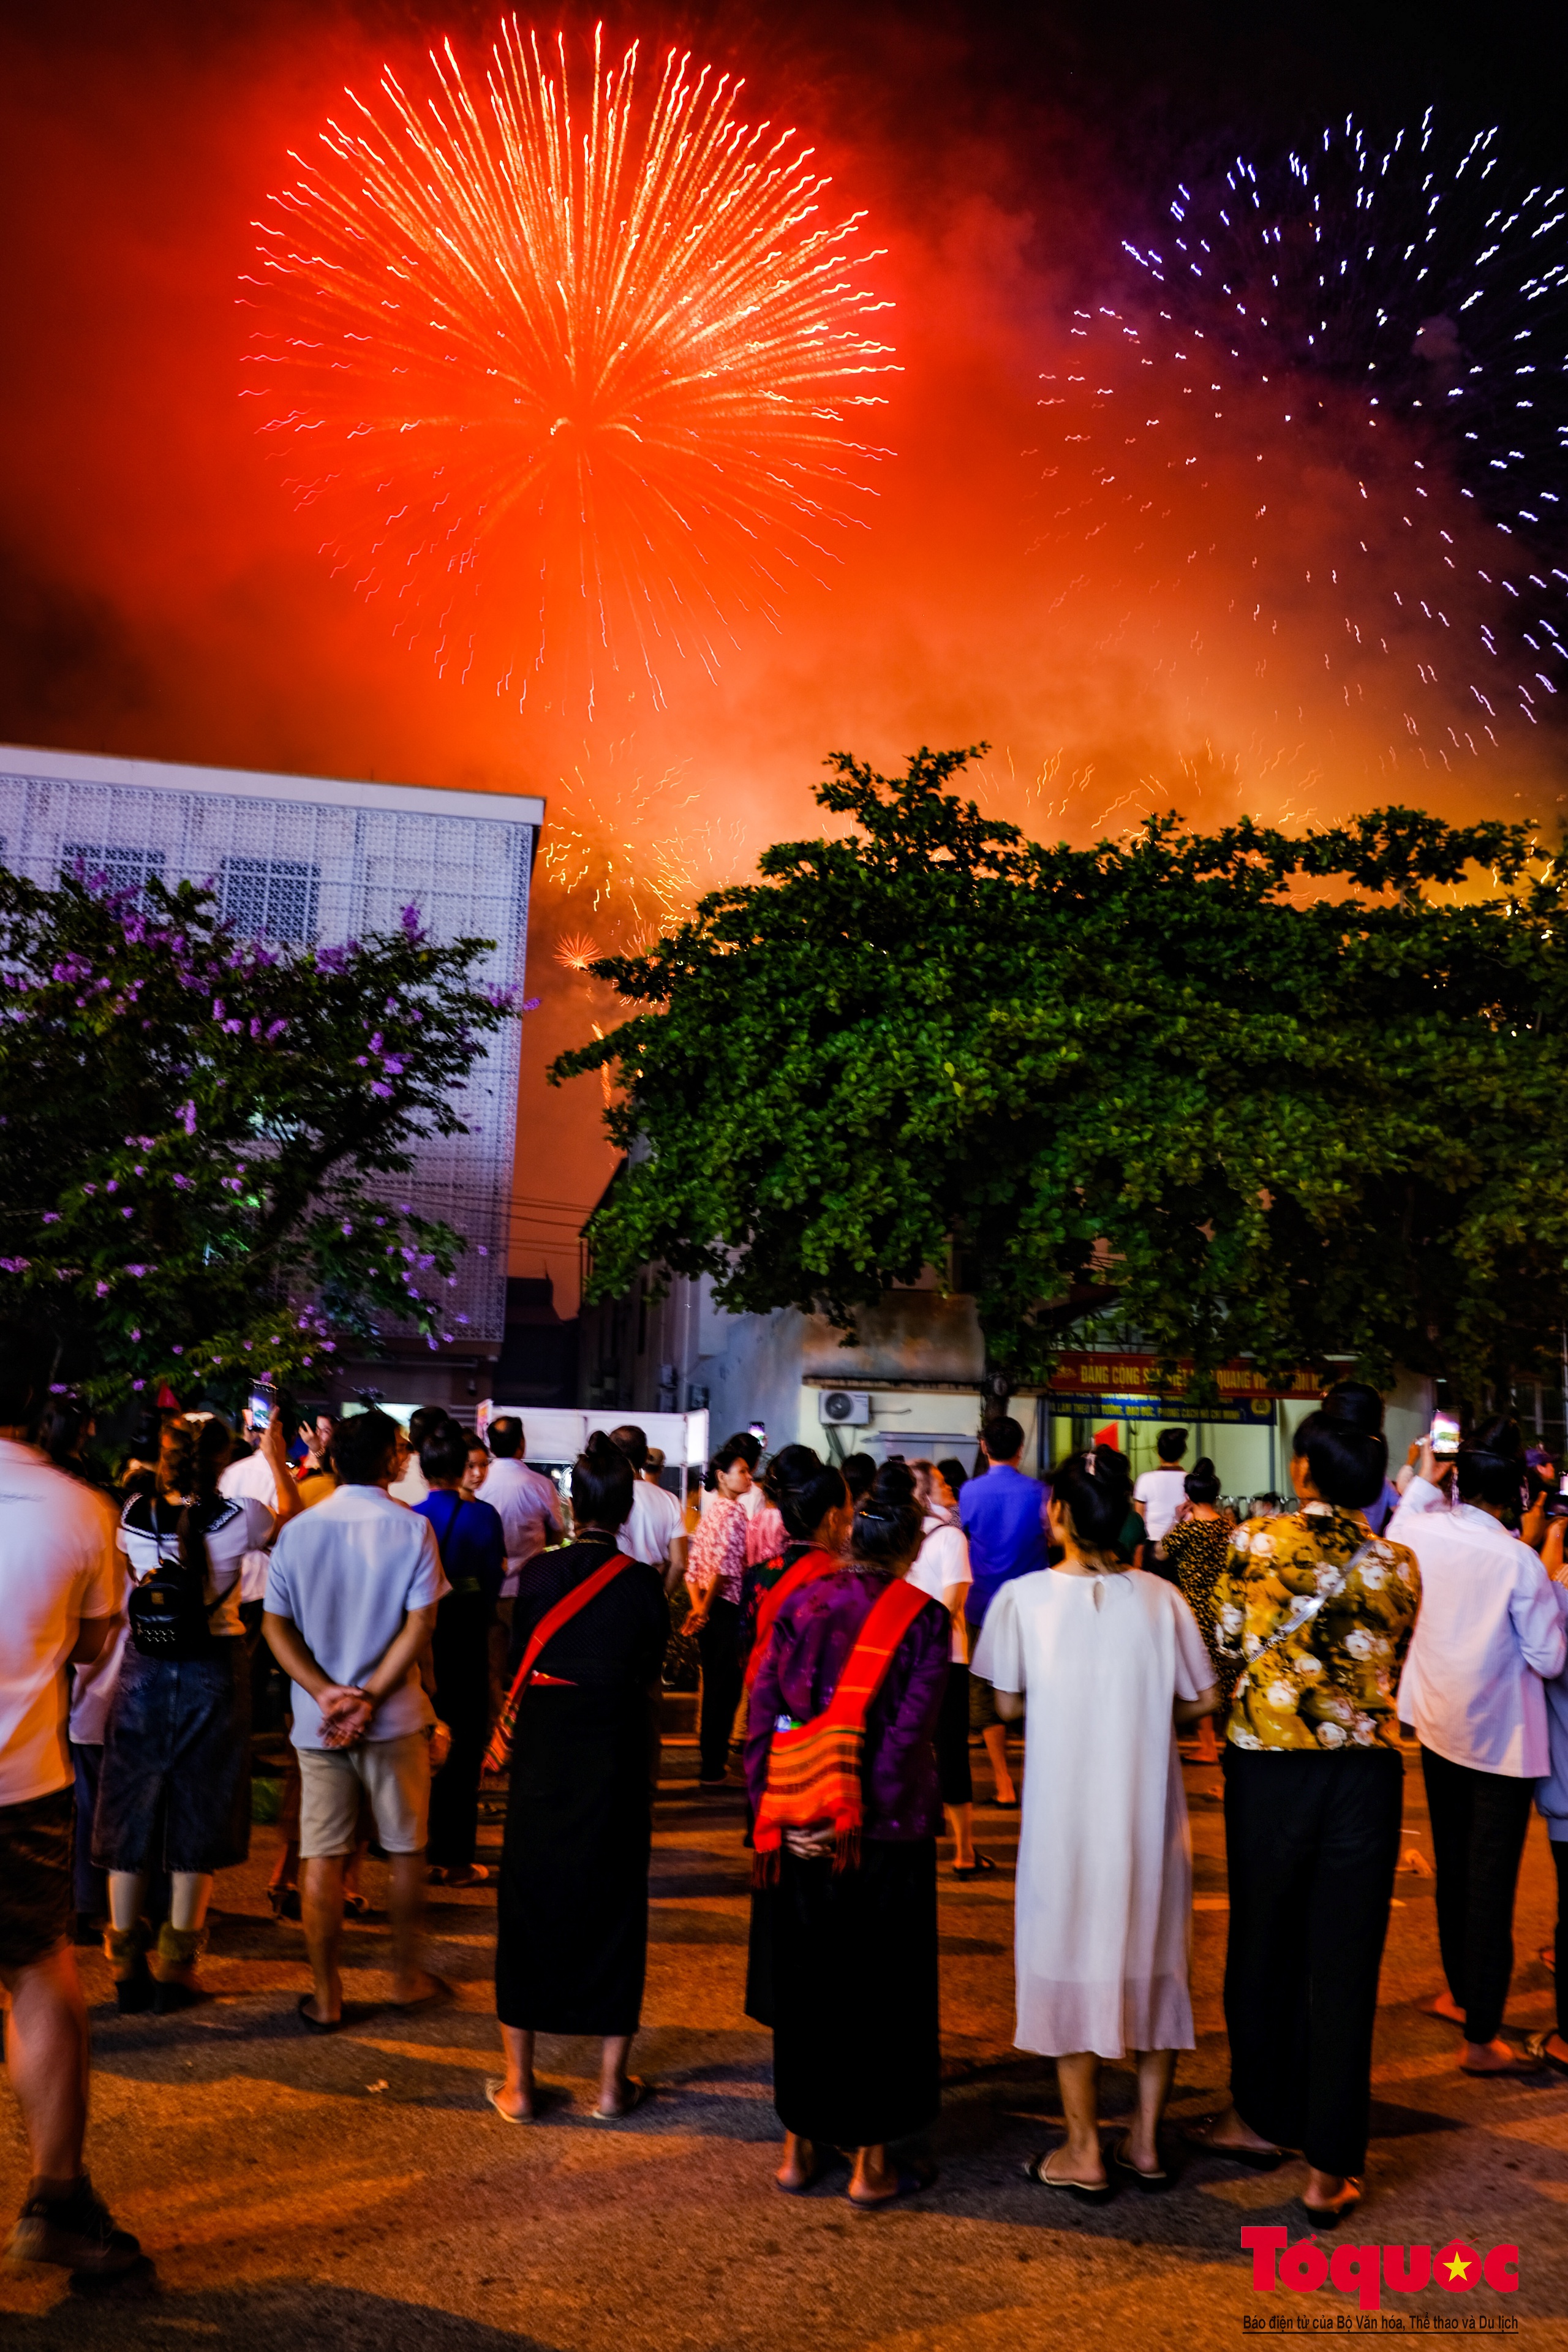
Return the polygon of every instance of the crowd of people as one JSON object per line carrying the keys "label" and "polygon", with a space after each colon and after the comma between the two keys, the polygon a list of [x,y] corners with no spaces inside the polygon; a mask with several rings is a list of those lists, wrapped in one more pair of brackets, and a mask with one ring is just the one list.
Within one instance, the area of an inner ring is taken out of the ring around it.
{"label": "crowd of people", "polygon": [[[973,1834],[976,1759],[1002,1810],[1020,1805],[1009,1730],[1025,1725],[1015,1914],[1016,2044],[1056,2061],[1066,2137],[1027,2168],[1042,2191],[1089,2202],[1166,2187],[1176,2170],[1163,2120],[1180,2053],[1195,2045],[1188,1976],[1193,1864],[1177,1735],[1224,1736],[1230,2105],[1183,2135],[1205,2157],[1265,2171],[1300,2152],[1312,2225],[1333,2229],[1363,2195],[1378,1977],[1401,1845],[1404,1725],[1418,1741],[1432,1832],[1443,1990],[1431,2009],[1458,2030],[1458,2064],[1477,2076],[1568,2074],[1567,2019],[1520,2049],[1503,2035],[1515,1888],[1532,1801],[1545,1815],[1568,1918],[1568,1600],[1563,1534],[1513,1423],[1487,1420],[1447,1459],[1424,1444],[1392,1482],[1377,1392],[1341,1381],[1293,1434],[1294,1498],[1236,1521],[1208,1460],[1184,1470],[1185,1432],[1161,1433],[1158,1466],[1136,1481],[1109,1444],[1027,1476],[1016,1422],[989,1421],[975,1462],[821,1457],[738,1436],[718,1449],[700,1498],[669,1493],[640,1428],[593,1434],[562,1487],[527,1461],[521,1421],[503,1413],[479,1437],[440,1409],[315,1417],[290,1444],[276,1414],[248,1444],[217,1413],[151,1419],[107,1491],[85,1457],[86,1416],[47,1397],[19,1343],[0,1349],[0,1949],[9,2067],[28,2134],[33,2174],[10,2252],[106,2276],[141,2259],[84,2171],[88,2026],[71,1945],[100,1928],[121,2011],[164,2016],[207,1997],[202,1958],[214,1878],[249,1851],[253,1707],[271,1671],[287,1677],[289,1753],[272,1908],[301,1922],[313,1981],[296,2005],[302,2033],[343,2030],[343,1924],[371,1849],[386,1862],[393,2008],[411,2012],[454,1997],[420,1958],[426,1888],[493,1889],[501,2068],[485,2095],[509,2126],[539,2117],[538,2036],[593,2036],[603,2053],[594,2117],[622,2119],[651,2095],[630,2069],[646,1977],[652,1828],[666,1675],[682,1643],[700,1657],[699,1790],[741,1792],[753,1875],[745,2009],[772,2033],[782,2193],[801,2194],[843,2160],[850,2204],[870,2211],[922,2190],[934,2175],[918,2147],[939,2109],[938,1837],[959,1882],[997,1870]],[[1136,2100],[1107,2160],[1098,2093],[1107,2062],[1132,2068]],[[500,1869],[478,1859],[485,1771],[507,1787]]]}

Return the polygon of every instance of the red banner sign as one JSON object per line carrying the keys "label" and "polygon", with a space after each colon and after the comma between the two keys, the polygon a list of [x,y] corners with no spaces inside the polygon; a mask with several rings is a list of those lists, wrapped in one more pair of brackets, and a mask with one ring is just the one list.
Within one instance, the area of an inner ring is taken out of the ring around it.
{"label": "red banner sign", "polygon": [[[1048,1384],[1053,1394],[1166,1396],[1177,1401],[1184,1396],[1196,1374],[1192,1360],[1178,1360],[1174,1380],[1160,1378],[1158,1359],[1149,1354],[1070,1352],[1061,1357]],[[1255,1366],[1234,1362],[1217,1367],[1213,1375],[1221,1401],[1277,1398],[1320,1400],[1328,1384],[1319,1373],[1299,1367],[1281,1382],[1271,1384]]]}

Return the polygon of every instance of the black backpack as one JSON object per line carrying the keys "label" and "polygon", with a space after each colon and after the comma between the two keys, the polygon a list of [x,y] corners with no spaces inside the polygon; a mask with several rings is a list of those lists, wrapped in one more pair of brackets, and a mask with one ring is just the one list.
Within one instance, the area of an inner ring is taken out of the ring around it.
{"label": "black backpack", "polygon": [[198,1574],[187,1567],[181,1556],[178,1529],[185,1516],[182,1509],[173,1538],[173,1556],[164,1548],[170,1539],[160,1524],[162,1505],[149,1497],[159,1562],[153,1574],[132,1588],[128,1609],[130,1636],[137,1651],[146,1656],[183,1662],[211,1655],[213,1643],[205,1587],[205,1564]]}

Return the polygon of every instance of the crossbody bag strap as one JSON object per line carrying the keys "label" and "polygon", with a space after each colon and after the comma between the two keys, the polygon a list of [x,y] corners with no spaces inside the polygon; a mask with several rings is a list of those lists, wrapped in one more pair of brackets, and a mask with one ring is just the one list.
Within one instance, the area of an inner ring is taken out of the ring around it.
{"label": "crossbody bag strap", "polygon": [[1258,1649],[1247,1663],[1248,1672],[1263,1657],[1312,1621],[1328,1601],[1338,1597],[1343,1591],[1351,1574],[1374,1549],[1376,1538],[1369,1538],[1355,1552],[1339,1573],[1337,1582],[1327,1591],[1319,1593],[1291,1620]]}
{"label": "crossbody bag strap", "polygon": [[633,1562],[627,1555],[615,1554],[552,1606],[540,1621],[530,1638],[512,1684],[510,1696],[519,1696],[526,1686],[539,1656],[554,1633]]}
{"label": "crossbody bag strap", "polygon": [[447,1497],[451,1507],[448,1512],[444,1530],[437,1527],[433,1517],[428,1521],[436,1536],[439,1556],[444,1572],[446,1569],[446,1546],[450,1538],[455,1522],[462,1506],[461,1494],[448,1493]]}
{"label": "crossbody bag strap", "polygon": [[763,1595],[759,1605],[752,1651],[745,1675],[745,1689],[749,1692],[758,1674],[777,1614],[784,1601],[804,1584],[839,1566],[838,1559],[825,1550],[816,1548],[805,1553],[783,1573],[772,1589]]}
{"label": "crossbody bag strap", "polygon": [[821,1719],[838,1727],[863,1727],[865,1717],[905,1633],[931,1597],[901,1579],[893,1583],[876,1601],[848,1657],[836,1690]]}
{"label": "crossbody bag strap", "polygon": [[547,1611],[531,1636],[493,1730],[486,1753],[485,1769],[497,1773],[506,1769],[522,1696],[533,1674],[538,1658],[552,1636],[616,1577],[634,1563],[628,1556],[616,1552]]}

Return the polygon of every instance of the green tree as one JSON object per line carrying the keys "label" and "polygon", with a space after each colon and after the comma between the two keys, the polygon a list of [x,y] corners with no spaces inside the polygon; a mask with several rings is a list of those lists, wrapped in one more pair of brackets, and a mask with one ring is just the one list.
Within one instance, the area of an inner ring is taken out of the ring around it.
{"label": "green tree", "polygon": [[448,1099],[512,1004],[505,992],[479,990],[469,973],[485,940],[432,945],[411,907],[398,930],[346,944],[279,950],[241,939],[219,918],[212,892],[187,884],[114,894],[78,875],[49,890],[0,867],[0,1313],[41,1336],[57,1381],[109,1403],[166,1382],[185,1398],[264,1373],[289,1380],[328,1362],[343,1337],[369,1338],[390,1317],[436,1338],[453,1334],[441,1299],[464,1240],[395,1197],[419,1136],[464,1132]]}
{"label": "green tree", "polygon": [[1190,1353],[1202,1369],[1245,1352],[1271,1371],[1349,1352],[1380,1380],[1400,1360],[1474,1388],[1536,1368],[1563,1318],[1568,1252],[1568,879],[1516,825],[1458,826],[1399,807],[1292,838],[1247,820],[1206,837],[1166,815],[1088,851],[1036,845],[946,788],[973,752],[920,751],[895,780],[839,753],[817,800],[853,824],[842,836],[776,845],[759,860],[761,882],[716,893],[647,955],[596,964],[632,1010],[619,1027],[554,1065],[554,1078],[609,1067],[622,1087],[607,1124],[630,1162],[592,1226],[594,1296],[618,1291],[643,1263],[711,1276],[731,1307],[813,1307],[851,1327],[857,1307],[933,1265],[975,1293],[993,1364],[1018,1379],[1037,1376],[1085,1302],[1112,1300],[1167,1360]]}

